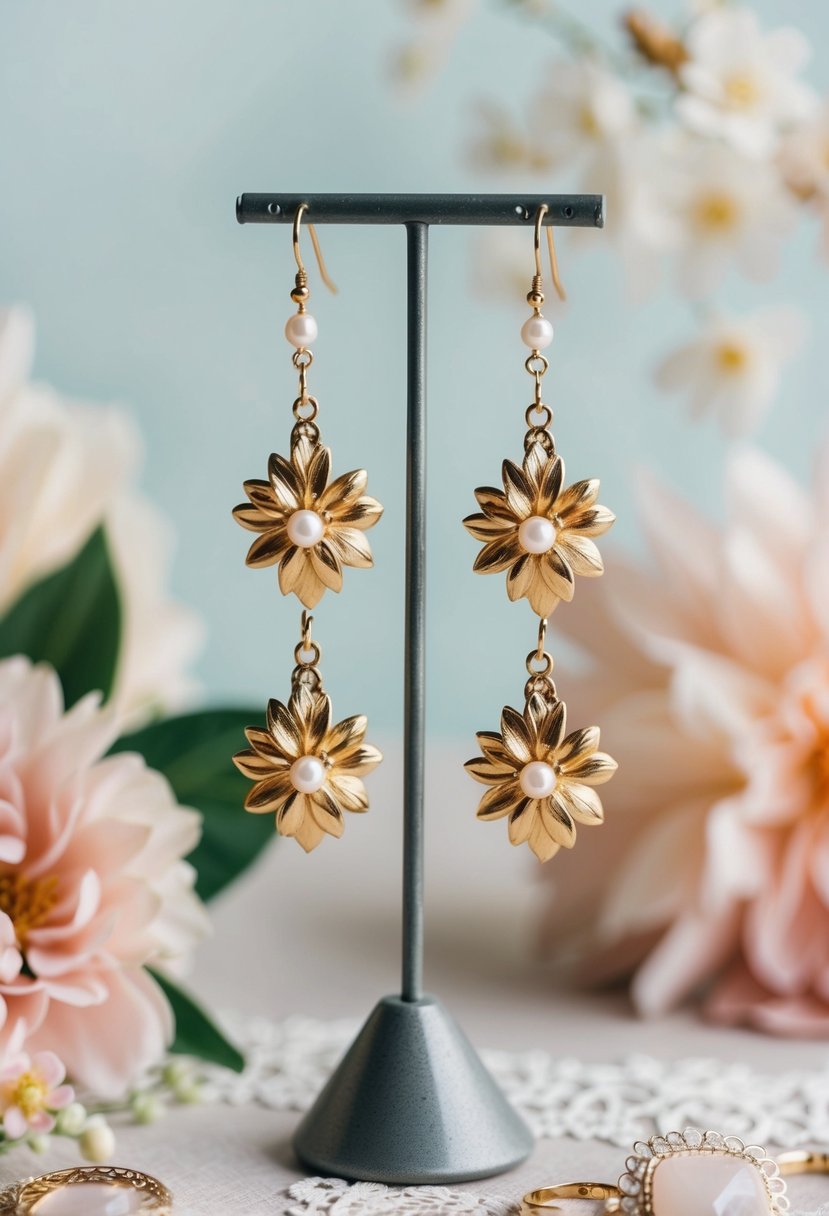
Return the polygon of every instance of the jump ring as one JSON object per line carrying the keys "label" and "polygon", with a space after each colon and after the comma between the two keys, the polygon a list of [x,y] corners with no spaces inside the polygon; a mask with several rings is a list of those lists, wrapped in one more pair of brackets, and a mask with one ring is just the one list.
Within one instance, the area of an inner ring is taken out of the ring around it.
{"label": "jump ring", "polygon": [[[294,402],[292,407],[293,415],[298,421],[305,422],[310,422],[314,420],[318,414],[319,408],[316,398],[312,396],[308,396],[304,399],[301,397],[297,397]],[[306,409],[310,409],[309,413],[301,412]]]}

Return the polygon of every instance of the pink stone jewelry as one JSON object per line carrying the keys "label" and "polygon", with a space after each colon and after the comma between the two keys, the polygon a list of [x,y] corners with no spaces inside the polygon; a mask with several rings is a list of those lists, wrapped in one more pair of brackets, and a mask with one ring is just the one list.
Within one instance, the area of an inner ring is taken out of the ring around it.
{"label": "pink stone jewelry", "polygon": [[618,1185],[586,1182],[560,1184],[535,1190],[524,1197],[524,1210],[528,1213],[558,1210],[555,1199],[605,1200],[605,1213],[624,1213],[628,1216],[781,1216],[790,1210],[783,1173],[795,1173],[818,1169],[814,1162],[827,1160],[821,1154],[787,1154],[778,1162],[769,1157],[761,1146],[747,1145],[739,1138],[691,1128],[682,1133],[674,1132],[636,1143]]}

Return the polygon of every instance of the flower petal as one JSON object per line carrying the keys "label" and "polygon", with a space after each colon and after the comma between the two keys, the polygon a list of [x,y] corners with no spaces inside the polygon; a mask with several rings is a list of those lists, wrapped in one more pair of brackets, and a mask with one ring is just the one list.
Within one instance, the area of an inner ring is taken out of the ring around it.
{"label": "flower petal", "polygon": [[506,585],[509,598],[514,602],[524,597],[528,592],[533,580],[534,568],[530,554],[523,554],[512,566],[508,572]]}
{"label": "flower petal", "polygon": [[475,489],[474,494],[481,509],[487,517],[506,520],[515,523],[513,514],[507,502],[506,497],[503,491],[494,487],[484,486]]}
{"label": "flower petal", "polygon": [[3,1125],[6,1136],[11,1140],[17,1140],[26,1134],[28,1130],[28,1121],[20,1108],[15,1105],[11,1105],[5,1112],[3,1119]]}
{"label": "flower petal", "polygon": [[581,535],[590,537],[604,535],[614,523],[617,517],[608,509],[600,505],[573,513],[568,513],[566,525],[568,531],[578,531]]}
{"label": "flower petal", "polygon": [[324,787],[309,796],[311,812],[316,822],[325,832],[339,838],[343,833],[345,825],[343,813],[328,791]]}
{"label": "flower petal", "polygon": [[598,794],[592,789],[585,785],[565,781],[560,783],[559,790],[562,798],[566,803],[573,818],[583,824],[589,826],[604,823],[604,814],[602,804]]}
{"label": "flower petal", "polygon": [[248,496],[253,506],[257,508],[264,514],[272,518],[284,516],[284,509],[276,502],[270,482],[258,479],[248,479],[243,484],[243,489]]}
{"label": "flower petal", "polygon": [[359,813],[367,811],[369,807],[369,799],[363,782],[359,777],[340,772],[336,770],[329,776],[329,784],[332,794],[340,806],[345,810]]}
{"label": "flower petal", "polygon": [[504,706],[501,717],[501,732],[505,745],[515,761],[522,765],[529,763],[533,758],[533,738],[521,713],[509,706]]}
{"label": "flower petal", "polygon": [[591,755],[578,759],[573,760],[561,765],[562,772],[570,779],[577,781],[585,785],[594,786],[603,784],[610,780],[617,770],[618,766],[615,760],[607,754],[602,752],[596,752]]}
{"label": "flower petal", "polygon": [[513,462],[509,460],[504,460],[502,466],[502,476],[507,504],[514,515],[519,521],[525,519],[533,513],[533,502],[535,495],[532,487],[523,470]]}
{"label": "flower petal", "polygon": [[53,1051],[39,1051],[32,1056],[31,1063],[32,1071],[37,1074],[49,1090],[55,1089],[63,1083],[66,1075],[65,1067],[59,1057]]}
{"label": "flower petal", "polygon": [[351,505],[344,510],[337,513],[337,522],[362,530],[366,530],[372,527],[379,521],[384,509],[380,502],[369,496],[361,496]]}
{"label": "flower petal", "polygon": [[546,618],[550,616],[561,601],[561,597],[551,590],[542,573],[542,568],[538,557],[533,556],[531,560],[532,566],[532,575],[526,595],[533,610],[538,616]]}
{"label": "flower petal", "polygon": [[308,801],[305,795],[292,788],[284,802],[277,811],[276,818],[276,826],[281,835],[288,837],[296,836],[302,825],[308,813]]}
{"label": "flower petal", "polygon": [[338,753],[334,759],[335,765],[335,771],[343,771],[354,776],[365,776],[380,764],[383,758],[381,752],[375,746],[363,744],[357,747]]}
{"label": "flower petal", "polygon": [[249,790],[244,802],[245,810],[254,813],[276,812],[282,805],[293,789],[289,774],[285,772],[276,774],[258,782]]}
{"label": "flower petal", "polygon": [[465,518],[462,523],[466,529],[475,539],[486,542],[502,536],[517,526],[512,518],[504,518],[498,517],[492,518],[481,513],[475,513]]}
{"label": "flower petal", "polygon": [[233,508],[233,517],[241,526],[251,531],[258,532],[268,531],[273,528],[278,517],[272,512],[266,513],[257,506],[249,503],[242,503]]}
{"label": "flower petal", "polygon": [[596,502],[600,488],[600,479],[588,479],[579,481],[568,487],[561,493],[555,505],[557,514],[563,517],[576,512],[592,507]]}
{"label": "flower petal", "polygon": [[249,549],[245,559],[246,565],[252,568],[263,568],[276,564],[291,545],[285,529],[280,526],[265,533],[254,540]]}
{"label": "flower petal", "polygon": [[552,753],[556,752],[559,747],[566,728],[566,704],[561,701],[556,701],[548,710],[547,715],[540,725],[539,730],[539,740],[546,757]]}
{"label": "flower petal", "polygon": [[249,727],[245,729],[245,734],[253,750],[260,755],[269,759],[274,767],[288,764],[296,757],[290,756],[282,751],[275,738],[266,730],[260,727]]}
{"label": "flower petal", "polygon": [[320,844],[325,837],[325,833],[315,820],[312,814],[308,813],[304,817],[301,824],[294,834],[294,838],[306,852],[310,852]]}
{"label": "flower petal", "polygon": [[324,749],[334,758],[341,752],[352,748],[363,740],[367,727],[367,717],[363,715],[354,715],[343,720],[331,727],[328,735],[323,744]]}
{"label": "flower petal", "polygon": [[545,516],[549,515],[557,501],[560,493],[564,475],[564,463],[561,457],[556,456],[549,460],[545,468],[539,487],[539,491],[536,505],[538,513]]}
{"label": "flower petal", "polygon": [[539,802],[541,818],[545,829],[552,839],[561,846],[572,849],[576,841],[576,829],[567,803],[562,792],[557,789],[550,797],[544,799]]}
{"label": "flower petal", "polygon": [[504,780],[513,776],[515,771],[514,766],[496,764],[484,757],[476,757],[465,762],[464,768],[473,778],[483,784],[490,785],[498,784]]}
{"label": "flower petal", "polygon": [[572,600],[575,588],[575,582],[573,572],[568,563],[556,545],[547,553],[538,558],[538,568],[549,589],[559,598],[568,603]]}
{"label": "flower petal", "polygon": [[501,818],[517,808],[523,798],[517,778],[512,778],[486,790],[481,799],[477,812],[477,817],[486,820],[492,820]]}
{"label": "flower petal", "polygon": [[573,535],[568,528],[568,532],[560,533],[556,541],[556,548],[576,575],[588,577],[596,577],[601,575],[604,571],[603,561],[598,548],[592,540],[585,536]]}
{"label": "flower petal", "polygon": [[326,538],[328,544],[342,563],[347,566],[357,568],[369,568],[373,567],[373,561],[370,544],[363,532],[358,529],[350,527],[342,527],[336,524],[330,528]]}
{"label": "flower petal", "polygon": [[590,755],[598,749],[600,741],[600,729],[596,726],[590,726],[581,728],[569,734],[558,749],[556,757],[557,762],[563,766],[573,762],[579,762],[584,755]]}
{"label": "flower petal", "polygon": [[540,861],[545,863],[558,853],[560,846],[548,834],[540,817],[536,816],[534,820],[529,838],[530,847]]}
{"label": "flower petal", "polygon": [[524,798],[510,814],[508,822],[508,834],[511,843],[516,846],[528,841],[537,818],[537,808],[530,799]]}
{"label": "flower petal", "polygon": [[295,759],[300,756],[302,742],[300,729],[291,712],[284,704],[273,698],[268,701],[267,712],[267,720],[268,728],[280,749],[287,758]]}
{"label": "flower petal", "polygon": [[517,538],[517,533],[508,533],[503,536],[489,542],[482,547],[475,560],[473,570],[478,573],[489,574],[501,572],[516,562],[521,555],[521,551]]}
{"label": "flower petal", "polygon": [[496,765],[503,765],[514,770],[521,761],[516,760],[507,747],[501,735],[495,732],[480,731],[476,735],[477,741],[484,755]]}
{"label": "flower petal", "polygon": [[325,587],[337,593],[342,589],[343,579],[341,567],[332,547],[327,541],[323,540],[309,550],[313,570]]}
{"label": "flower petal", "polygon": [[325,490],[329,480],[331,464],[330,448],[320,445],[314,451],[307,468],[307,482],[303,499],[304,507],[312,509]]}
{"label": "flower petal", "polygon": [[268,469],[270,484],[277,504],[285,510],[292,512],[299,509],[303,500],[303,489],[295,468],[283,457],[275,452],[269,456]]}
{"label": "flower petal", "polygon": [[307,748],[306,754],[316,754],[320,748],[325,737],[329,733],[331,714],[331,698],[323,693],[315,698],[306,726],[303,746]]}
{"label": "flower petal", "polygon": [[364,494],[367,484],[368,476],[366,471],[360,469],[343,474],[332,482],[321,496],[319,500],[319,507],[324,510],[330,510],[336,520],[341,511],[352,505]]}

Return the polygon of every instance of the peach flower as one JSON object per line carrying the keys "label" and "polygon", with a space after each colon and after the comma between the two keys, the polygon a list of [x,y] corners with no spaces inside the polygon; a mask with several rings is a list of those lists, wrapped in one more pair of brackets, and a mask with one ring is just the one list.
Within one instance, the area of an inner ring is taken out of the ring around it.
{"label": "peach flower", "polygon": [[183,956],[206,931],[206,913],[193,891],[194,871],[183,859],[199,839],[199,815],[177,805],[167,781],[134,754],[105,755],[118,733],[115,713],[99,709],[97,694],[91,694],[64,713],[60,684],[53,669],[18,657],[0,662],[0,1047],[9,1057],[25,1049],[57,1051],[74,1080],[104,1096],[117,1096],[138,1072],[157,1061],[170,1041],[173,1020],[166,998],[144,968]]}
{"label": "peach flower", "polygon": [[161,708],[171,712],[189,702],[196,687],[188,668],[202,640],[202,625],[194,613],[168,596],[171,541],[168,523],[135,488],[142,447],[136,426],[123,409],[86,405],[65,399],[51,387],[30,381],[35,335],[33,318],[24,308],[0,311],[0,613],[4,612],[30,585],[72,560],[97,526],[104,522],[121,597],[124,630],[113,698],[127,725],[136,725]]}
{"label": "peach flower", "polygon": [[0,1110],[3,1116],[3,1128],[8,1139],[18,1139],[31,1131],[48,1135],[55,1127],[56,1121],[53,1113],[69,1105],[74,1099],[74,1089],[64,1083],[66,1072],[63,1063],[52,1051],[38,1052],[31,1060],[26,1054],[12,1060],[0,1070]]}
{"label": "peach flower", "polygon": [[709,1016],[784,1034],[829,1035],[829,535],[825,526],[829,497],[825,474],[812,502],[779,466],[756,450],[733,455],[727,473],[727,523],[718,527],[654,482],[643,479],[643,521],[654,561],[648,572],[610,561],[604,587],[586,588],[570,629],[597,659],[578,691],[603,723],[603,739],[619,761],[619,775],[606,794],[607,822],[600,839],[559,861],[545,937],[551,951],[588,926],[576,948],[589,956],[588,970],[597,976],[632,975],[632,995],[639,1012],[658,1015],[698,992],[705,994]]}

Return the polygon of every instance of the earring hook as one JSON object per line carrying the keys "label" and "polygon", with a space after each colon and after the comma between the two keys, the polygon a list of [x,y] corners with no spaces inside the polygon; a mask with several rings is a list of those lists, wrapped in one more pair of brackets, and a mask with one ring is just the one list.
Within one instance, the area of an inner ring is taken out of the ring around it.
{"label": "earring hook", "polygon": [[[298,207],[293,220],[293,250],[299,274],[307,280],[307,273],[301,257],[300,246],[300,229],[303,214],[310,208],[306,202],[302,202]],[[308,229],[322,280],[326,286],[332,293],[336,294],[338,289],[329,276],[321,250],[315,227],[312,223],[308,223]]]}
{"label": "earring hook", "polygon": [[[552,225],[547,225],[546,230],[552,281],[561,300],[566,300],[566,293],[560,278]],[[535,272],[537,277],[541,278],[541,231],[543,219],[549,210],[549,206],[544,202],[539,208],[535,218],[534,233],[534,244]]]}

